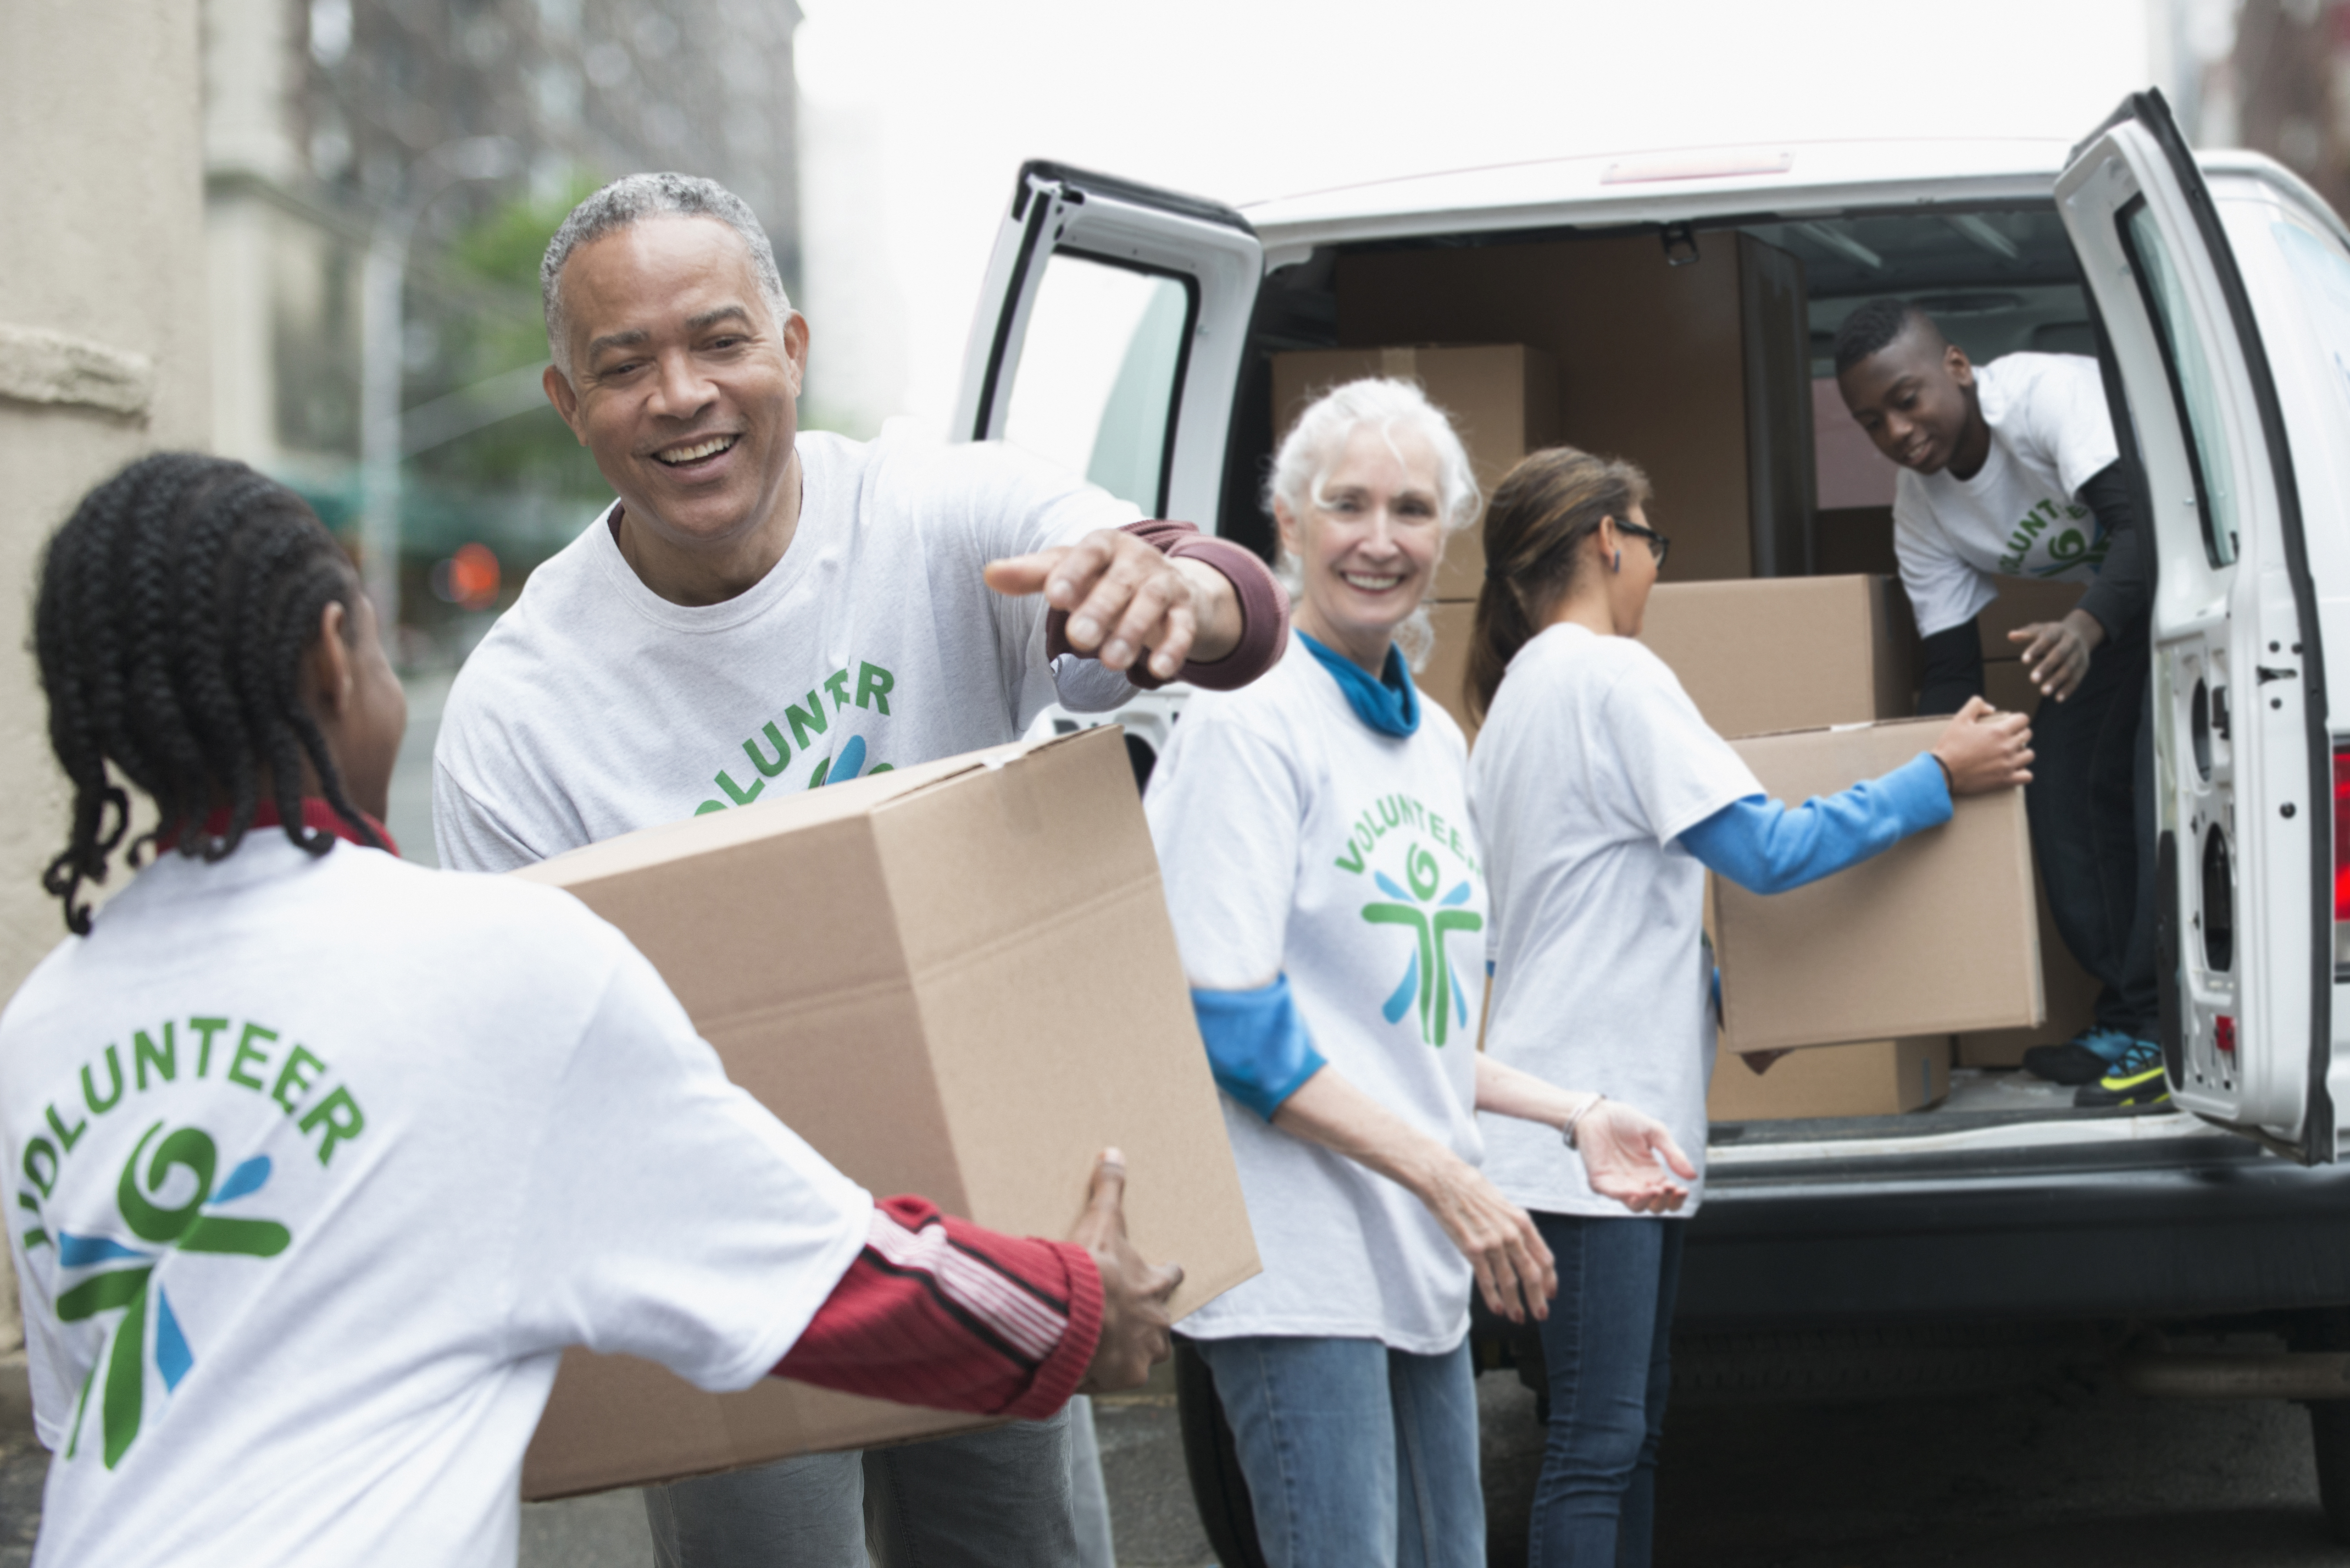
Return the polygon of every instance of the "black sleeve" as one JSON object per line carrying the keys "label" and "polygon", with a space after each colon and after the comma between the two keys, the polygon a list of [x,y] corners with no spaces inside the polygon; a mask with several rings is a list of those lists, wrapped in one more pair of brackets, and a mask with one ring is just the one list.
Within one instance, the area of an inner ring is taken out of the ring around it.
{"label": "black sleeve", "polygon": [[1919,671],[1918,715],[1956,714],[1970,698],[1984,695],[1984,672],[1978,617],[1964,623],[1922,639],[1922,655]]}
{"label": "black sleeve", "polygon": [[2097,578],[2089,586],[2078,607],[2096,618],[2111,640],[2140,626],[2149,608],[2150,590],[2142,553],[2144,543],[2119,462],[2099,471],[2082,484],[2078,499],[2089,507],[2108,535],[2108,549]]}

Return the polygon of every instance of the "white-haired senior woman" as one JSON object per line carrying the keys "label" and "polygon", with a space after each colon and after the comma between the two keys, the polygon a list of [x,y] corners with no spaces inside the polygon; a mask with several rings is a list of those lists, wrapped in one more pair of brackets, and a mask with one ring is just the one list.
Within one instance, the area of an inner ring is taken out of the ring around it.
{"label": "white-haired senior woman", "polygon": [[1276,669],[1244,691],[1196,695],[1153,777],[1146,801],[1182,956],[1218,1084],[1264,1272],[1192,1315],[1184,1326],[1211,1369],[1249,1488],[1262,1549],[1272,1568],[1482,1565],[1485,1552],[1467,1314],[1471,1285],[1513,1321],[1544,1314],[1556,1285],[1551,1258],[1531,1220],[1481,1176],[1477,1108],[1550,1124],[1581,1154],[1595,1187],[1643,1211],[1676,1207],[1686,1194],[1658,1160],[1693,1174],[1659,1122],[1595,1095],[1554,1087],[1476,1053],[1487,914],[1484,875],[1465,799],[1466,743],[1449,715],[1419,700],[1397,639],[1429,590],[1448,535],[1471,521],[1480,502],[1464,450],[1448,421],[1411,383],[1369,379],[1336,388],[1307,410],[1279,452],[1268,492],[1295,598],[1292,645]]}

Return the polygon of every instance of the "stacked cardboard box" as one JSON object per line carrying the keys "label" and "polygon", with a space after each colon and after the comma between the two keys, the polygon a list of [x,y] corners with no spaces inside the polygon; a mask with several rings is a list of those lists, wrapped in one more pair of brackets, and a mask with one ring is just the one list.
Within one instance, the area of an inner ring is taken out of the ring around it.
{"label": "stacked cardboard box", "polygon": [[[1559,373],[1555,360],[1539,349],[1514,344],[1463,347],[1419,346],[1300,351],[1274,355],[1273,365],[1275,446],[1313,399],[1335,385],[1364,377],[1378,376],[1416,381],[1450,415],[1468,451],[1481,493],[1489,495],[1496,483],[1524,455],[1558,441]],[[1436,653],[1419,677],[1419,686],[1474,735],[1463,688],[1469,639],[1484,571],[1480,516],[1450,538],[1438,574],[1431,613],[1436,631]]]}
{"label": "stacked cardboard box", "polygon": [[[516,874],[566,888],[625,932],[657,967],[737,1082],[868,1191],[924,1194],[949,1211],[1015,1234],[1063,1236],[1076,1217],[1096,1154],[1114,1144],[1127,1156],[1128,1231],[1143,1255],[1185,1266],[1173,1310],[1179,1316],[1257,1272],[1253,1241],[1120,732],[1112,726],[879,774],[616,838]],[[977,1417],[858,1398],[772,1378],[742,1394],[708,1396],[647,1361],[569,1351],[523,1468],[522,1495],[535,1500],[718,1470],[797,1454],[929,1437],[987,1423]],[[1102,931],[1116,931],[1116,962],[1069,961]]]}
{"label": "stacked cardboard box", "polygon": [[[1885,576],[1848,576],[1659,585],[1651,597],[1640,638],[1673,670],[1711,726],[1730,737],[1896,719],[1908,712],[1914,691],[1914,647],[1906,599]],[[1946,1034],[1908,1039],[1882,1038],[1800,1054],[1757,1076],[1732,1054],[1717,1064],[1708,1113],[1716,1121],[1898,1113],[1934,1103],[1946,1094],[1950,1045]]]}
{"label": "stacked cardboard box", "polygon": [[1716,1123],[1899,1114],[1937,1104],[1948,1096],[1951,1047],[1948,1036],[1928,1036],[1892,1042],[1834,1046],[1794,1052],[1772,1063],[1762,1074],[1754,1073],[1738,1055],[1725,1055],[1717,1062],[1708,1097],[1708,1120]]}

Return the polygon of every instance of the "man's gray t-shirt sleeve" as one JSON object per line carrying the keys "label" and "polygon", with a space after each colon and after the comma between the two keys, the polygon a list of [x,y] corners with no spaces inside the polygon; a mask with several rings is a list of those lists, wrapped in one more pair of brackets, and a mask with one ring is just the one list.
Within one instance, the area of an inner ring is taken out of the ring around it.
{"label": "man's gray t-shirt sleeve", "polygon": [[445,765],[436,757],[432,771],[432,814],[435,846],[441,865],[460,871],[502,873],[536,863],[546,857],[534,850],[498,820],[493,812],[455,781]]}

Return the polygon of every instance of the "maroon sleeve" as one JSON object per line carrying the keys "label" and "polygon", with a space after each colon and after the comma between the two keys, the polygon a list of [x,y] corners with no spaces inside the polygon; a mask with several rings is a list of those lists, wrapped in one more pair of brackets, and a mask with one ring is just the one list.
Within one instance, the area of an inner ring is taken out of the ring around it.
{"label": "maroon sleeve", "polygon": [[1071,1243],[1014,1238],[942,1214],[925,1199],[901,1195],[876,1202],[866,1246],[774,1374],[841,1391],[934,1407],[1034,1419],[1054,1413],[1074,1394],[1093,1357],[1101,1329],[1102,1296],[1099,1274],[1086,1250]]}
{"label": "maroon sleeve", "polygon": [[[1230,541],[1201,534],[1194,524],[1163,520],[1142,520],[1123,527],[1171,558],[1194,558],[1212,567],[1232,582],[1243,620],[1241,635],[1233,649],[1223,659],[1211,662],[1187,661],[1172,679],[1211,690],[1232,690],[1247,685],[1269,670],[1287,649],[1288,597],[1269,569],[1253,552]],[[1064,633],[1068,612],[1055,609],[1046,618],[1046,652],[1049,659],[1072,651]],[[1126,676],[1137,688],[1152,691],[1169,682],[1155,677],[1139,659]]]}

